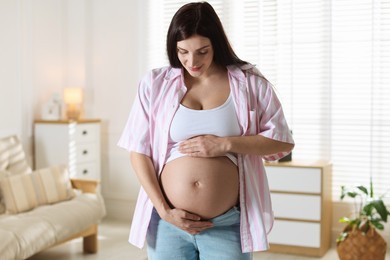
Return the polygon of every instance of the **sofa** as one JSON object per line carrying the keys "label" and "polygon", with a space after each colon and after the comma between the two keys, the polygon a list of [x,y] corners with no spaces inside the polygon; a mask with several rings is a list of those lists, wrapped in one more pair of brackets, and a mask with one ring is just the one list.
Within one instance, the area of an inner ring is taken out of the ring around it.
{"label": "sofa", "polygon": [[98,225],[106,213],[103,199],[100,194],[97,181],[91,180],[71,179],[66,167],[62,165],[54,165],[46,168],[33,171],[27,161],[22,145],[16,135],[0,138],[0,259],[4,260],[11,259],[25,259],[43,250],[76,238],[83,237],[83,252],[88,253],[96,253],[98,249]]}

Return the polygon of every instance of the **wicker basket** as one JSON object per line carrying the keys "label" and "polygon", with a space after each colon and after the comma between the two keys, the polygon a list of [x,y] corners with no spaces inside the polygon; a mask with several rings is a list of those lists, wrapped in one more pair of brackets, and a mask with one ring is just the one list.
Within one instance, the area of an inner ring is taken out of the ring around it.
{"label": "wicker basket", "polygon": [[337,252],[340,259],[341,260],[384,260],[385,258],[387,246],[386,242],[380,234],[376,231],[374,227],[369,227],[367,234],[356,228],[351,229],[348,225],[344,230],[344,232],[348,232],[348,236],[342,241],[337,243]]}

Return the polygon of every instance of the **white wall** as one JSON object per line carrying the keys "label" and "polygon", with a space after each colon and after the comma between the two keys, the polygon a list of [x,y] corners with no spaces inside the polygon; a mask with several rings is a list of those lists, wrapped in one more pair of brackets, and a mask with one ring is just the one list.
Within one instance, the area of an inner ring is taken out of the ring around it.
{"label": "white wall", "polygon": [[0,65],[0,135],[17,134],[21,139],[31,160],[32,121],[39,113],[39,105],[53,90],[61,88],[63,79],[62,64],[63,37],[62,32],[62,7],[60,1],[33,1],[25,1],[1,0],[0,5],[0,54],[1,58]]}
{"label": "white wall", "polygon": [[[19,35],[20,19],[18,19],[18,6],[14,1],[8,0],[10,1],[0,1],[0,58],[0,122],[0,136],[7,135],[13,133],[21,134],[21,101],[22,101],[20,76],[19,63],[20,49],[14,45],[18,43]],[[14,112],[11,115],[10,111]]]}
{"label": "white wall", "polygon": [[138,193],[139,185],[131,169],[128,153],[124,150],[119,149],[116,145],[125,123],[133,100],[135,95],[141,74],[145,73],[142,62],[143,43],[142,22],[142,0],[138,1],[119,0],[113,1],[98,0],[93,2],[88,22],[91,26],[90,37],[91,42],[89,46],[91,50],[87,63],[89,85],[93,86],[94,96],[93,105],[95,114],[103,119],[102,131],[103,137],[102,144],[103,152],[102,156],[103,160],[102,168],[103,178],[103,191],[109,216],[116,218],[127,219],[132,218],[132,208]]}

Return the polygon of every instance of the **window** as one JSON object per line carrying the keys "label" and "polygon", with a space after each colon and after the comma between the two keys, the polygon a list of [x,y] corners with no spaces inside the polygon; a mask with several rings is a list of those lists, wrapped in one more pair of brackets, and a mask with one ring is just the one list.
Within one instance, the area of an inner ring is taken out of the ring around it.
{"label": "window", "polygon": [[390,87],[390,1],[343,0],[342,1],[332,1],[332,47],[331,54],[332,85],[331,135],[332,139],[331,152],[334,168],[333,185],[337,185],[335,189],[344,183],[353,182],[362,183],[367,182],[372,175],[377,192],[383,193],[390,188],[390,178],[387,155],[390,144]]}
{"label": "window", "polygon": [[[257,65],[264,75],[275,85],[284,107],[285,113],[293,132],[296,145],[293,155],[293,159],[316,160],[321,159],[333,161],[333,199],[338,200],[341,185],[367,184],[372,176],[377,194],[388,191],[390,184],[390,172],[388,165],[387,152],[390,147],[390,71],[390,2],[385,0],[368,1],[364,0],[299,0],[244,0],[240,1],[216,0],[210,2],[220,17],[230,40],[239,57]],[[188,1],[149,0],[148,15],[148,51],[147,68],[162,66],[167,63],[165,51],[165,37],[170,20],[177,9]]]}

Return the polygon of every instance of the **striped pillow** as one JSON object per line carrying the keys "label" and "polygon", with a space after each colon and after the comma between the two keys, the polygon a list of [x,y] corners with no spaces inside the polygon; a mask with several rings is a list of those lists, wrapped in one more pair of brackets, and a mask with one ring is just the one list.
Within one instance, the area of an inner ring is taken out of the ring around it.
{"label": "striped pillow", "polygon": [[51,204],[62,201],[72,199],[75,195],[72,188],[67,169],[63,166],[56,166],[42,169],[35,171],[30,174],[14,175],[4,178],[0,183],[0,187],[2,191],[5,203],[7,213],[14,214],[30,210],[41,205]]}
{"label": "striped pillow", "polygon": [[9,160],[8,158],[9,164],[7,170],[11,172],[13,174],[20,174],[31,173],[32,171],[26,159],[25,152],[24,152],[22,144],[17,136],[12,136],[8,138],[8,148]]}
{"label": "striped pillow", "polygon": [[31,173],[32,171],[26,159],[25,152],[24,152],[22,144],[17,136],[13,135],[0,139],[0,163],[0,167],[5,167],[4,169],[8,170],[13,174],[20,174]]}
{"label": "striped pillow", "polygon": [[4,170],[8,167],[9,161],[9,153],[7,148],[8,148],[6,143],[2,140],[0,140],[0,171],[3,170]]}
{"label": "striped pillow", "polygon": [[[32,171],[29,165],[28,165],[23,147],[19,139],[16,135],[12,135],[6,137],[0,138],[0,180],[6,176],[18,174],[22,174],[31,173]],[[5,212],[4,197],[3,199],[1,188],[0,189],[0,214],[6,213]]]}

